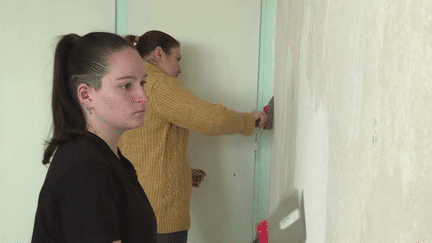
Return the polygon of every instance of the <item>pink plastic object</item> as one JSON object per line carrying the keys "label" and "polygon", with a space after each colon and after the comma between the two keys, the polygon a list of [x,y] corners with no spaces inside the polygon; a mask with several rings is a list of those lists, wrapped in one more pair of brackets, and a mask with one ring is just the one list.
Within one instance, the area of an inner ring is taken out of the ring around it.
{"label": "pink plastic object", "polygon": [[268,243],[269,236],[268,235],[268,222],[267,220],[263,220],[262,222],[258,224],[257,229],[257,231],[259,243]]}

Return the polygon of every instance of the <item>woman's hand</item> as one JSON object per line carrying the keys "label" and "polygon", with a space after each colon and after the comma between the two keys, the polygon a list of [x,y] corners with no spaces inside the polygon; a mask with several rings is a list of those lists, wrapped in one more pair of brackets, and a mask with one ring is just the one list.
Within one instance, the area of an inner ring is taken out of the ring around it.
{"label": "woman's hand", "polygon": [[263,128],[267,119],[267,117],[266,113],[261,111],[255,110],[250,113],[251,114],[254,116],[255,120],[255,121],[259,119],[260,119],[259,126],[261,128]]}
{"label": "woman's hand", "polygon": [[191,169],[192,171],[192,187],[197,188],[199,188],[201,183],[202,183],[206,175],[206,172],[204,170],[198,169]]}

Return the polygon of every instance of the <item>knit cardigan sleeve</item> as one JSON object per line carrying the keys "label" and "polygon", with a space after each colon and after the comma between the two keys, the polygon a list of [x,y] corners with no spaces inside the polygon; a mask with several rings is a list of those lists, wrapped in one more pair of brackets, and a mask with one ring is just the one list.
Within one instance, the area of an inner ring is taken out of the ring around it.
{"label": "knit cardigan sleeve", "polygon": [[246,135],[250,135],[254,132],[255,123],[254,116],[248,113],[239,112],[229,109],[219,104],[213,104],[204,99],[198,97],[181,86],[180,82],[175,78],[160,73],[155,76],[156,80],[150,87],[152,96],[149,99],[149,103],[153,101],[156,115],[162,120],[176,125],[180,127],[194,131],[206,135],[225,135],[239,133]]}

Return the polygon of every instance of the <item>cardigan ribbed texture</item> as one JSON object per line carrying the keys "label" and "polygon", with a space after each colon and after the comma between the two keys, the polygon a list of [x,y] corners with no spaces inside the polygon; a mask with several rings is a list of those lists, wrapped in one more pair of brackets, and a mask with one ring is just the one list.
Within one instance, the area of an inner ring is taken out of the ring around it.
{"label": "cardigan ribbed texture", "polygon": [[151,204],[156,215],[158,233],[168,233],[190,229],[190,202],[192,186],[192,175],[187,156],[187,143],[190,130],[206,135],[225,135],[239,133],[250,136],[254,131],[255,121],[251,114],[233,111],[218,104],[213,104],[198,97],[181,86],[180,82],[175,78],[167,75],[159,68],[145,61],[144,67],[148,76],[144,87],[148,97],[144,126],[124,133],[119,144],[120,149],[125,157],[129,159],[136,169],[138,178]]}

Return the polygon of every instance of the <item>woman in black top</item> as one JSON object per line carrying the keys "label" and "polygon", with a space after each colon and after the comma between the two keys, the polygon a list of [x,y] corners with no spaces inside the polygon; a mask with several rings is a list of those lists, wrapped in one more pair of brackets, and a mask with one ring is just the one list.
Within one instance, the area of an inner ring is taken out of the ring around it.
{"label": "woman in black top", "polygon": [[119,139],[125,131],[142,126],[148,99],[143,87],[146,75],[141,58],[133,46],[121,37],[113,33],[88,33],[83,37],[73,34],[63,36],[56,47],[54,66],[52,107],[54,123],[54,133],[44,153],[43,164],[50,164],[45,181],[40,193],[33,234],[31,242],[124,242],[156,242],[156,220],[154,212],[142,188],[138,182],[134,167],[120,152],[117,147]]}

